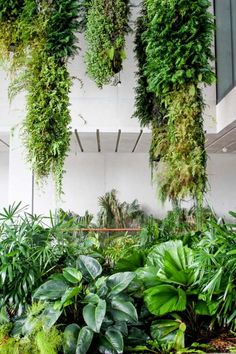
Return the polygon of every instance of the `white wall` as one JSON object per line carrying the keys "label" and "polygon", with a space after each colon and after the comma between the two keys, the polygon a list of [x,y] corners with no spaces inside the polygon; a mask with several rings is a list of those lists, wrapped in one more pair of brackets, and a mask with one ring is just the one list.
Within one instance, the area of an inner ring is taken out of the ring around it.
{"label": "white wall", "polygon": [[0,213],[2,210],[2,208],[7,206],[8,204],[8,189],[9,163],[9,153],[7,152],[2,152],[1,150],[0,155]]}
{"label": "white wall", "polygon": [[236,187],[235,189],[236,181],[236,154],[210,154],[208,161],[208,173],[210,188],[206,198],[210,206],[212,206],[218,215],[228,217],[228,211],[236,211]]}
{"label": "white wall", "polygon": [[[114,188],[118,191],[118,196],[121,201],[132,201],[137,198],[143,209],[159,217],[165,216],[166,211],[170,209],[170,203],[163,205],[157,201],[155,186],[152,186],[151,179],[151,171],[149,167],[148,154],[95,154],[72,154],[67,158],[65,167],[67,171],[64,178],[64,192],[63,201],[55,201],[53,198],[53,189],[51,181],[44,194],[37,191],[35,193],[35,213],[44,213],[55,207],[61,207],[65,210],[72,210],[82,215],[87,210],[95,214],[98,212],[98,197]],[[207,172],[209,179],[209,191],[206,196],[206,201],[215,211],[220,216],[227,216],[229,210],[236,211],[236,190],[235,186],[236,176],[236,155],[230,154],[213,154],[209,156]]]}
{"label": "white wall", "polygon": [[[34,212],[38,214],[44,214],[61,206],[65,210],[72,210],[82,215],[87,209],[96,215],[98,208],[97,198],[114,187],[118,192],[118,196],[121,201],[132,201],[137,198],[143,209],[159,217],[163,216],[170,207],[168,203],[164,206],[156,200],[156,191],[151,182],[151,172],[148,160],[148,154],[134,153],[135,154],[121,153],[116,154],[88,153],[71,153],[67,158],[65,166],[66,172],[64,178],[64,194],[61,201],[55,200],[54,185],[51,180],[42,190],[35,186],[34,203]],[[236,154],[229,154],[210,154],[208,162],[209,191],[206,196],[206,200],[213,208],[219,216],[227,216],[229,210],[236,211],[236,190],[235,186],[236,176]],[[30,171],[26,168],[21,148],[15,144],[11,146],[10,155],[10,163],[8,153],[0,152],[0,209],[10,203],[21,201],[23,205],[29,205],[29,212],[31,212],[32,192],[32,177]]]}
{"label": "white wall", "polygon": [[70,155],[66,161],[66,166],[67,172],[64,177],[64,203],[58,203],[57,206],[61,206],[65,210],[69,209],[82,214],[87,209],[93,213],[97,213],[98,209],[98,197],[114,188],[118,191],[118,196],[121,201],[126,201],[131,202],[137,198],[143,209],[150,213],[161,216],[165,213],[166,209],[157,202],[155,195],[155,190],[152,186],[151,181],[151,172],[149,167],[147,154],[131,154],[125,153],[123,154],[86,154]]}

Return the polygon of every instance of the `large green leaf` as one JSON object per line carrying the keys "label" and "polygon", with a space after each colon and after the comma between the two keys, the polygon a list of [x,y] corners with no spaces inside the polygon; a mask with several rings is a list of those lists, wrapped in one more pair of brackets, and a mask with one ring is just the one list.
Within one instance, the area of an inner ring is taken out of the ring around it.
{"label": "large green leaf", "polygon": [[101,339],[101,343],[99,347],[99,351],[103,354],[122,354],[123,352],[124,346],[123,337],[120,331],[116,329],[112,328],[109,328]]}
{"label": "large green leaf", "polygon": [[67,305],[70,301],[72,299],[78,295],[81,291],[82,290],[82,286],[77,286],[79,287],[68,288],[63,295],[61,299],[61,306],[67,306]]}
{"label": "large green leaf", "polygon": [[180,288],[176,288],[170,285],[159,285],[148,289],[144,292],[144,296],[145,302],[150,312],[158,316],[161,316],[168,313],[176,311],[182,311],[186,309],[186,295],[185,291]]}
{"label": "large green leaf", "polygon": [[45,300],[55,300],[60,298],[65,292],[68,288],[68,285],[63,280],[59,280],[53,279],[54,280],[50,280],[41,285],[35,292],[33,296],[33,299],[38,299],[42,301]]}
{"label": "large green leaf", "polygon": [[147,258],[147,264],[150,266],[156,266],[157,270],[158,270],[157,275],[160,280],[169,283],[173,283],[181,285],[191,285],[195,280],[196,274],[193,268],[193,254],[192,250],[185,246],[183,246],[182,241],[178,240],[176,241],[169,241],[153,247]]}
{"label": "large green leaf", "polygon": [[58,309],[55,309],[52,305],[48,305],[43,311],[41,317],[42,317],[43,327],[49,329],[47,328],[51,328],[57,321],[61,315],[62,314],[62,310]]}
{"label": "large green leaf", "polygon": [[121,292],[126,289],[133,279],[135,278],[136,274],[132,272],[121,272],[123,273],[118,273],[114,274],[107,278],[107,285],[110,289],[110,295],[115,295]]}
{"label": "large green leaf", "polygon": [[119,259],[117,263],[116,264],[116,270],[121,272],[128,271],[134,271],[139,268],[144,266],[144,259],[145,259],[143,251],[134,249],[125,255],[123,258]]}
{"label": "large green leaf", "polygon": [[71,282],[71,283],[75,284],[81,281],[82,279],[82,273],[75,268],[70,267],[66,267],[68,268],[63,269],[63,275],[67,281]]}
{"label": "large green leaf", "polygon": [[65,328],[63,336],[63,350],[64,354],[75,354],[80,328],[77,324],[70,324]]}
{"label": "large green leaf", "polygon": [[153,339],[159,342],[163,342],[168,344],[169,349],[174,348],[172,349],[179,350],[184,348],[185,338],[184,334],[186,330],[186,326],[185,323],[178,319],[177,320],[165,319],[163,320],[159,320],[154,322],[151,327],[151,335]]}
{"label": "large green leaf", "polygon": [[91,345],[93,338],[94,333],[93,332],[90,328],[86,327],[84,327],[80,330],[79,334],[76,349],[76,354],[84,354],[88,353],[88,351]]}
{"label": "large green leaf", "polygon": [[79,256],[78,261],[78,266],[81,271],[85,277],[89,276],[90,277],[93,279],[96,279],[102,272],[102,268],[99,262],[95,259],[89,256]]}
{"label": "large green leaf", "polygon": [[151,287],[156,285],[160,283],[160,281],[158,277],[157,276],[157,267],[155,266],[145,266],[145,267],[138,269],[137,269],[136,273],[139,280],[141,280],[145,287]]}
{"label": "large green leaf", "polygon": [[138,317],[137,312],[134,306],[131,302],[123,300],[123,299],[118,297],[114,297],[111,302],[112,314],[113,317],[115,321],[124,321],[128,322],[135,323],[138,321]]}
{"label": "large green leaf", "polygon": [[100,298],[97,304],[98,305],[95,305],[91,303],[87,304],[83,309],[83,316],[85,321],[89,328],[93,330],[94,332],[99,333],[103,321],[106,313],[106,301],[101,299]]}

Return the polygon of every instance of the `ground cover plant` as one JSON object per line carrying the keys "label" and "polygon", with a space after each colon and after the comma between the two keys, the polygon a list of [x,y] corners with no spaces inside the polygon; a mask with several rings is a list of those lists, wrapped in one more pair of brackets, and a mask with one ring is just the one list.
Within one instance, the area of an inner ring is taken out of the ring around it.
{"label": "ground cover plant", "polygon": [[235,293],[236,281],[235,260],[236,248],[234,226],[216,218],[214,214],[207,211],[202,230],[198,230],[193,214],[188,218],[182,218],[182,227],[177,229],[174,220],[189,214],[180,209],[161,221],[149,218],[139,234],[133,235],[124,234],[108,239],[105,244],[96,233],[81,233],[72,231],[84,226],[86,222],[91,223],[91,218],[75,217],[61,212],[49,218],[36,217],[28,214],[18,205],[14,205],[0,214],[0,278],[1,282],[0,305],[0,353],[38,353],[42,354],[61,353],[161,353],[204,353],[219,350],[226,352],[233,350],[236,315]]}

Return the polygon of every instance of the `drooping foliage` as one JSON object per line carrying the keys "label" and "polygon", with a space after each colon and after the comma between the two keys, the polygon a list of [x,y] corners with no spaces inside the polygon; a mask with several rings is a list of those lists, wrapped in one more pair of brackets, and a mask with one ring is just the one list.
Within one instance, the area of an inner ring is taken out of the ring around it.
{"label": "drooping foliage", "polygon": [[154,173],[157,178],[161,199],[179,200],[186,197],[192,197],[200,201],[206,188],[206,154],[204,146],[203,116],[204,104],[200,87],[201,84],[211,84],[215,78],[209,62],[212,58],[211,47],[213,32],[213,17],[208,11],[210,4],[208,0],[198,0],[190,2],[185,0],[145,0],[142,17],[138,21],[138,25],[136,37],[136,54],[139,66],[138,77],[138,85],[136,91],[136,109],[135,114],[143,125],[149,125],[152,129],[152,142],[150,152],[150,157]]}
{"label": "drooping foliage", "polygon": [[69,109],[69,94],[72,83],[67,67],[67,61],[77,52],[76,35],[80,23],[78,17],[79,6],[76,0],[55,0],[50,2],[46,1],[25,0],[17,2],[4,3],[0,5],[0,21],[1,25],[0,38],[0,47],[4,49],[2,53],[2,59],[10,59],[10,72],[17,72],[18,76],[11,86],[10,93],[12,97],[22,89],[27,90],[27,111],[23,126],[23,135],[29,162],[38,181],[49,176],[52,172],[56,182],[57,189],[60,195],[64,160],[68,151],[70,138],[69,125],[71,120]]}
{"label": "drooping foliage", "polygon": [[98,87],[101,87],[106,84],[110,83],[115,74],[121,71],[124,58],[125,60],[125,36],[128,32],[129,2],[128,0],[93,0],[88,13],[87,25],[85,35],[88,47],[85,59],[87,66],[88,75],[95,81]]}

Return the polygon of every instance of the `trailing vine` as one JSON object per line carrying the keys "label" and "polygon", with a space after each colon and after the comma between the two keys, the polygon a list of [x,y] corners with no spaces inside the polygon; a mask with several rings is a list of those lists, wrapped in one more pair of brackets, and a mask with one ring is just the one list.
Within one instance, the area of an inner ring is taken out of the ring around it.
{"label": "trailing vine", "polygon": [[[195,0],[190,2],[186,0],[144,0],[144,11],[139,22],[146,25],[138,26],[138,31],[136,37],[136,54],[139,66],[138,77],[138,86],[136,90],[136,109],[135,114],[140,120],[141,124],[152,126],[152,142],[150,152],[150,157],[154,174],[157,178],[160,195],[163,201],[168,198],[174,201],[191,196],[201,202],[206,188],[206,152],[204,146],[203,115],[204,105],[200,87],[201,83],[210,84],[214,81],[214,74],[209,63],[212,58],[211,47],[214,26],[212,15],[207,11],[211,3],[207,0]],[[140,54],[139,40],[143,49]],[[152,93],[157,101],[150,99]],[[158,109],[155,108],[158,101]]]}
{"label": "trailing vine", "polygon": [[91,6],[88,13],[87,26],[85,33],[85,37],[87,41],[88,48],[85,56],[85,60],[87,67],[87,73],[96,83],[99,88],[106,84],[110,83],[115,74],[121,71],[123,62],[126,56],[124,48],[125,46],[125,36],[129,29],[128,21],[129,13],[129,0],[92,0]]}
{"label": "trailing vine", "polygon": [[19,77],[14,81],[10,91],[14,95],[22,89],[27,89],[27,111],[23,126],[23,133],[24,141],[27,151],[28,161],[30,162],[37,181],[47,178],[53,172],[58,193],[62,192],[62,178],[64,161],[69,148],[70,138],[69,124],[71,120],[69,109],[69,94],[72,83],[67,67],[67,62],[77,51],[77,43],[76,33],[80,26],[81,21],[78,17],[79,5],[77,0],[54,0],[50,1],[44,0],[40,1],[32,0],[12,1],[7,5],[0,5],[0,22],[8,29],[6,37],[0,31],[0,46],[5,48],[4,57],[10,57],[10,51],[14,48],[13,58],[11,62],[11,71],[18,70]]}

